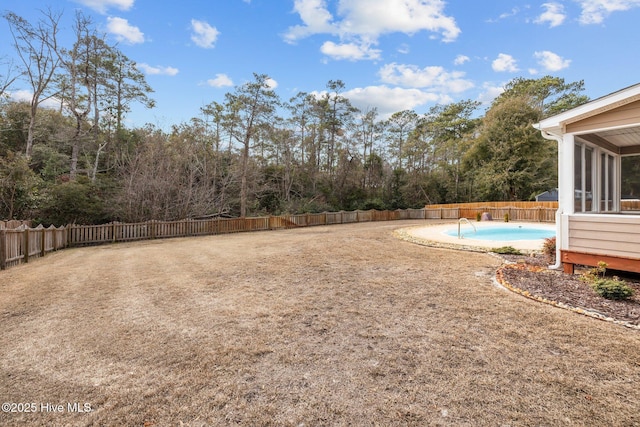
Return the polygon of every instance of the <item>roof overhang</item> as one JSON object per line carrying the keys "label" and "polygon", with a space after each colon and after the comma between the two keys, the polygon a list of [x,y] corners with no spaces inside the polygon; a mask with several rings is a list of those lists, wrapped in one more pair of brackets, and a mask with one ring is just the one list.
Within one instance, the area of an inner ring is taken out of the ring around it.
{"label": "roof overhang", "polygon": [[587,103],[551,117],[545,119],[534,125],[538,130],[557,136],[564,135],[567,125],[589,118],[640,100],[640,83],[591,101]]}
{"label": "roof overhang", "polygon": [[[583,140],[601,147],[619,155],[640,154],[640,84],[636,84],[551,117],[545,119],[534,125],[547,138],[560,138],[566,134],[571,133]],[[624,117],[619,113],[624,110]]]}

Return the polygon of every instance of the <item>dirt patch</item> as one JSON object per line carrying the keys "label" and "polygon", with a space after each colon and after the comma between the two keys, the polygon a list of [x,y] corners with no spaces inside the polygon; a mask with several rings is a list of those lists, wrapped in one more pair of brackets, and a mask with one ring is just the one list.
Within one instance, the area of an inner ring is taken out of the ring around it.
{"label": "dirt patch", "polygon": [[[636,331],[534,302],[494,285],[493,277],[502,260],[483,254],[419,246],[393,237],[393,229],[417,225],[418,221],[398,221],[134,243],[65,250],[0,273],[0,395],[4,402],[36,403],[36,413],[0,413],[1,425],[214,425],[277,426],[322,425],[634,425],[640,423],[640,355],[640,334]],[[64,405],[64,412],[51,412],[56,405]]]}

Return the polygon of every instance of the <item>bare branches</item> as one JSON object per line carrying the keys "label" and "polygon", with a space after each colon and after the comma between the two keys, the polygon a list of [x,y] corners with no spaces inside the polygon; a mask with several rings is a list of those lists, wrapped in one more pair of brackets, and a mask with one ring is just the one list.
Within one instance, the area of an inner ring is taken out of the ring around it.
{"label": "bare branches", "polygon": [[24,19],[12,12],[5,13],[4,18],[8,21],[13,40],[13,45],[22,63],[22,75],[29,83],[32,93],[30,104],[30,118],[25,153],[26,157],[31,157],[34,140],[35,124],[38,107],[43,102],[56,94],[50,91],[52,82],[59,66],[59,59],[55,49],[57,42],[58,25],[61,15],[48,11],[43,18],[34,26]]}

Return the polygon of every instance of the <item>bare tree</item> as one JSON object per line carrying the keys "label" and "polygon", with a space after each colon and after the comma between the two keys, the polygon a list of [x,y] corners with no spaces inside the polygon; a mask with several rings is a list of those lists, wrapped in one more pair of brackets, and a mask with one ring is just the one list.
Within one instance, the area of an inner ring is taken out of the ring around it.
{"label": "bare tree", "polygon": [[25,153],[26,157],[31,157],[34,140],[36,118],[38,107],[49,98],[55,96],[55,92],[50,92],[51,85],[59,65],[59,58],[54,49],[58,32],[58,25],[61,15],[49,11],[45,13],[46,19],[41,20],[34,26],[23,18],[11,12],[5,14],[4,18],[8,21],[13,40],[13,45],[22,63],[22,74],[30,85],[32,93],[30,103],[30,116]]}
{"label": "bare tree", "polygon": [[12,61],[0,61],[0,64],[6,65],[6,74],[0,74],[0,102],[5,95],[5,94],[11,86],[17,79],[20,75],[19,71],[16,68]]}

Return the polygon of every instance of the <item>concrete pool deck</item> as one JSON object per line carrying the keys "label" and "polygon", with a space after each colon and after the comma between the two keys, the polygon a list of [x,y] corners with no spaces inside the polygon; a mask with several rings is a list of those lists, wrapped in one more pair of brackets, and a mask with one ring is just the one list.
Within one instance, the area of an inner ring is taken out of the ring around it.
{"label": "concrete pool deck", "polygon": [[[398,231],[401,237],[408,238],[417,242],[435,246],[452,248],[453,249],[462,249],[483,251],[506,246],[510,246],[516,249],[527,252],[537,252],[541,251],[544,243],[544,239],[527,240],[485,240],[473,239],[473,233],[468,235],[469,231],[472,227],[468,223],[464,222],[460,225],[467,236],[462,238],[448,235],[445,233],[454,229],[457,234],[458,226],[458,221],[453,221],[444,223],[428,224],[406,228]],[[555,223],[548,223],[512,222],[507,223],[500,221],[481,221],[483,222],[469,221],[477,228],[515,226],[522,226],[550,230],[555,230]]]}

